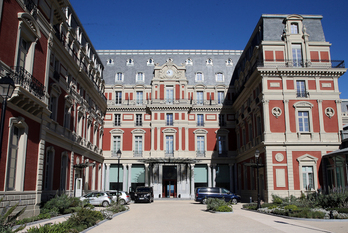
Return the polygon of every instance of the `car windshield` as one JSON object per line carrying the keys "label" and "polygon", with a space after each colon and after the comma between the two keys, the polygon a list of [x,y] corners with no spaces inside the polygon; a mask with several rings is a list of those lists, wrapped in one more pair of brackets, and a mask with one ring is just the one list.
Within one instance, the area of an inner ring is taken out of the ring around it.
{"label": "car windshield", "polygon": [[151,192],[151,189],[149,188],[143,187],[145,188],[137,188],[136,191],[139,192]]}

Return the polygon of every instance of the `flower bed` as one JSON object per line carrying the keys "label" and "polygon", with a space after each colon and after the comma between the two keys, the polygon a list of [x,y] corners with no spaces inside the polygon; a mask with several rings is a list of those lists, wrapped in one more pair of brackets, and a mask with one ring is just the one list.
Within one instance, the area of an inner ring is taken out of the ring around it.
{"label": "flower bed", "polygon": [[206,202],[207,206],[207,210],[209,211],[218,212],[232,212],[233,210],[232,203],[228,202],[226,202],[222,199],[214,198],[208,198]]}

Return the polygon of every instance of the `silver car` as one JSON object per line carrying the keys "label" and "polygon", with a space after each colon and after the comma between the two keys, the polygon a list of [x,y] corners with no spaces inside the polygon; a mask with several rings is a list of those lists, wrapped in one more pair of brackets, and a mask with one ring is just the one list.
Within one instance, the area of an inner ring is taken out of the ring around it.
{"label": "silver car", "polygon": [[[122,205],[127,204],[131,201],[131,197],[130,197],[129,193],[128,193],[124,191],[118,191],[119,197],[119,203]],[[111,190],[106,192],[111,196],[112,196],[112,200],[116,202],[117,200],[117,191]]]}
{"label": "silver car", "polygon": [[80,197],[80,199],[81,201],[88,200],[89,203],[93,205],[101,205],[104,207],[110,206],[112,197],[107,194],[109,193],[103,192],[92,192]]}

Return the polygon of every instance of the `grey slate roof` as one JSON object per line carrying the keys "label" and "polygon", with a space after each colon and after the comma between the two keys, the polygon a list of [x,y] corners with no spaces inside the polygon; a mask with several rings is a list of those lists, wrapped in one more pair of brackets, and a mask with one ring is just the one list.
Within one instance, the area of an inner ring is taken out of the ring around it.
{"label": "grey slate roof", "polygon": [[[241,50],[97,50],[98,54],[104,65],[104,78],[106,85],[111,85],[115,84],[115,77],[116,73],[120,72],[124,74],[124,80],[121,84],[136,85],[136,74],[139,72],[143,72],[145,76],[144,84],[149,86],[153,77],[154,66],[148,66],[147,62],[151,58],[153,59],[155,64],[163,65],[171,57],[176,65],[186,64],[186,60],[190,58],[192,61],[193,65],[186,65],[186,76],[189,82],[189,85],[195,85],[195,72],[202,72],[204,76],[204,85],[216,85],[215,76],[216,73],[223,72],[225,81],[221,84],[229,85],[235,66],[242,52]],[[133,59],[135,65],[131,66],[126,65],[127,59]],[[210,58],[213,62],[213,66],[206,65],[206,60]],[[227,66],[226,61],[231,58],[233,62],[233,66]],[[114,64],[107,64],[108,59],[112,59]]]}

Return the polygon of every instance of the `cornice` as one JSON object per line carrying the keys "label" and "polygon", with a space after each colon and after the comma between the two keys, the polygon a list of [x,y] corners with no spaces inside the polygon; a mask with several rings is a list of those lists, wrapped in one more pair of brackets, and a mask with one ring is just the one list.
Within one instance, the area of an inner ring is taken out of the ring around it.
{"label": "cornice", "polygon": [[346,68],[339,68],[319,69],[308,69],[304,68],[298,69],[284,69],[272,68],[272,69],[264,67],[260,68],[259,66],[258,70],[262,76],[275,76],[279,77],[280,75],[289,76],[341,76],[346,72]]}

